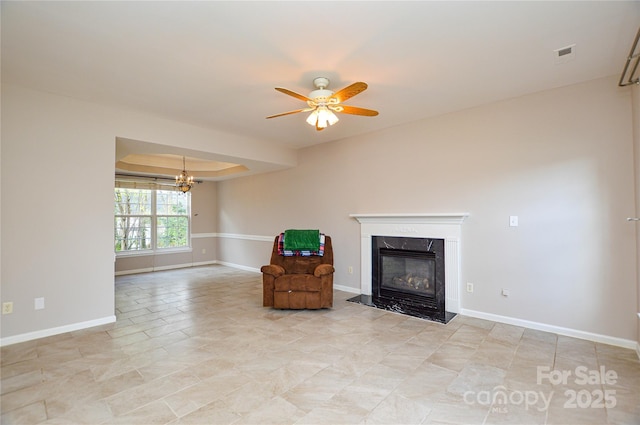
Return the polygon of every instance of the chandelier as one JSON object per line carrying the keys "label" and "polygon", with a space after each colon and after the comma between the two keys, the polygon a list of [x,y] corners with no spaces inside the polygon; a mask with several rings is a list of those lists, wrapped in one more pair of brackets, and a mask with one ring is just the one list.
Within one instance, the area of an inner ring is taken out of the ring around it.
{"label": "chandelier", "polygon": [[186,170],[185,162],[185,158],[183,155],[183,169],[180,175],[176,177],[176,186],[184,193],[188,192],[192,187],[194,183],[194,176],[189,176]]}

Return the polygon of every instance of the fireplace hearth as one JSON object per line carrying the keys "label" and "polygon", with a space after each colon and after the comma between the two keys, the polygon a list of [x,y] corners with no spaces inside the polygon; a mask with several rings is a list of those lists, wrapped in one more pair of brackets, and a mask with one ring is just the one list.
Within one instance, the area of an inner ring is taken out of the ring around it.
{"label": "fireplace hearth", "polygon": [[371,236],[372,290],[370,295],[362,295],[349,299],[349,301],[447,324],[456,314],[447,312],[445,306],[445,239],[386,236]]}

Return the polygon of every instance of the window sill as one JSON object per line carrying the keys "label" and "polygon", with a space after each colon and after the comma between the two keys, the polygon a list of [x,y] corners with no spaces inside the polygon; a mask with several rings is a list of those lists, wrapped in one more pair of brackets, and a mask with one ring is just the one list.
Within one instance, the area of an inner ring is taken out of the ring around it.
{"label": "window sill", "polygon": [[136,251],[122,252],[116,252],[116,258],[148,256],[162,255],[171,254],[188,253],[192,252],[192,247],[186,248],[172,248],[153,250]]}

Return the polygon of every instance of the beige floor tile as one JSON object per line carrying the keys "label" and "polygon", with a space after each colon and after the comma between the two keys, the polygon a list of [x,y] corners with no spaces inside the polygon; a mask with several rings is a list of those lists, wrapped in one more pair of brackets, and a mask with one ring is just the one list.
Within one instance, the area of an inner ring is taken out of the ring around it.
{"label": "beige floor tile", "polygon": [[590,366],[596,363],[597,356],[595,347],[596,343],[589,341],[565,336],[559,335],[556,350],[556,357],[560,357],[574,360]]}
{"label": "beige floor tile", "polygon": [[21,343],[0,348],[0,363],[3,368],[6,366],[16,363],[34,359],[37,359],[38,355],[37,348],[37,341],[30,341]]}
{"label": "beige floor tile", "polygon": [[490,406],[478,403],[466,402],[462,396],[455,395],[448,393],[442,393],[425,401],[425,402],[431,410],[424,423],[443,423],[461,425],[482,425],[489,412]]}
{"label": "beige floor tile", "polygon": [[390,368],[402,374],[402,375],[409,374],[418,368],[433,352],[420,349],[416,347],[405,347],[404,349],[400,348],[384,357],[379,363],[379,364]]}
{"label": "beige floor tile", "polygon": [[[332,310],[275,310],[261,306],[261,275],[218,265],[116,277],[116,323],[86,329],[1,348],[2,424],[263,424],[514,424],[640,424],[640,364],[635,351],[459,315],[446,325],[388,312],[345,301],[354,295],[337,290]],[[591,369],[602,367],[617,372],[617,382],[600,385],[538,383],[538,368],[573,371],[579,366]],[[616,405],[605,409],[567,408],[565,391],[598,390],[615,391]],[[529,408],[518,401],[518,394],[553,397],[548,409]],[[501,391],[513,397],[507,405],[490,399]],[[478,395],[490,398],[489,403],[481,403]]]}
{"label": "beige floor tile", "polygon": [[596,408],[589,406],[585,407],[581,407],[578,403],[574,403],[575,399],[564,392],[564,389],[556,389],[554,396],[548,411],[547,422],[548,425],[601,425],[607,423],[607,411],[603,408]]}
{"label": "beige floor tile", "polygon": [[88,425],[99,424],[113,420],[113,414],[103,399],[94,401],[84,402],[77,405],[66,411],[62,415],[54,417],[46,422],[46,424],[55,423],[84,424]]}
{"label": "beige floor tile", "polygon": [[303,417],[295,422],[296,425],[325,425],[348,424],[359,424],[365,419],[365,415],[358,411],[353,411],[347,406],[342,405],[338,406],[331,405],[326,407],[321,407],[314,409]]}
{"label": "beige floor tile", "polygon": [[3,394],[15,391],[21,389],[25,388],[30,387],[37,384],[42,383],[44,378],[41,370],[37,369],[22,374],[16,375],[11,376],[6,378],[3,377],[0,384],[0,393]]}
{"label": "beige floor tile", "polygon": [[183,417],[211,403],[240,388],[251,381],[251,379],[240,374],[225,374],[212,377],[178,391],[164,398],[164,400],[167,404],[178,417]]}
{"label": "beige floor tile", "polygon": [[555,347],[558,339],[558,335],[553,333],[537,330],[525,328],[521,338],[526,341],[532,341],[538,344],[542,344],[551,345]]}
{"label": "beige floor tile", "polygon": [[453,380],[457,378],[458,373],[449,369],[443,368],[427,362],[422,365],[396,387],[395,392],[408,398],[414,399],[427,398],[431,397],[433,394],[444,393]]}
{"label": "beige floor tile", "polygon": [[504,369],[508,369],[512,362],[516,352],[517,346],[499,339],[494,339],[490,334],[480,345],[472,358],[475,363],[479,363]]}
{"label": "beige floor tile", "polygon": [[116,417],[126,414],[159,399],[169,396],[194,385],[201,381],[197,377],[189,373],[177,372],[177,373],[147,382],[109,397],[105,400],[109,407]]}
{"label": "beige floor tile", "polygon": [[432,410],[423,403],[417,400],[404,397],[395,393],[391,393],[369,413],[365,419],[361,423],[365,424],[386,425],[404,424],[408,425],[415,424],[421,424]]}
{"label": "beige floor tile", "polygon": [[482,364],[470,362],[459,373],[457,377],[447,386],[447,391],[452,394],[463,396],[468,393],[477,394],[483,392],[492,392],[495,388],[503,386],[506,372],[502,369]]}
{"label": "beige floor tile", "polygon": [[308,413],[316,409],[331,405],[332,404],[327,402],[332,399],[343,387],[330,385],[319,385],[310,389],[306,383],[293,388],[281,396],[286,400],[295,405],[300,409]]}
{"label": "beige floor tile", "polygon": [[[501,404],[493,404],[483,425],[511,425],[515,424],[530,425],[546,425],[547,415],[546,410],[538,410],[538,408],[530,406],[525,403],[520,403],[520,398],[515,398],[516,403],[509,403],[505,405]],[[539,404],[539,408],[543,408],[543,404]]]}
{"label": "beige floor tile", "polygon": [[521,327],[505,324],[500,323],[496,323],[489,333],[489,337],[502,342],[508,344],[516,346],[520,341],[525,329]]}
{"label": "beige floor tile", "polygon": [[549,344],[541,343],[537,341],[523,338],[521,342],[516,349],[513,360],[514,363],[535,363],[541,366],[546,366],[550,367],[554,365],[556,352],[555,348],[555,344]]}
{"label": "beige floor tile", "polygon": [[584,355],[580,355],[574,354],[573,356],[565,354],[566,352],[561,355],[556,353],[553,369],[562,372],[570,372],[574,378],[576,373],[576,368],[581,367],[587,370],[597,370],[599,366],[598,361],[594,354],[592,358],[591,351],[589,351]]}
{"label": "beige floor tile", "polygon": [[448,342],[468,346],[472,348],[477,348],[486,338],[490,331],[486,329],[482,328],[478,328],[465,324],[463,324],[449,337]]}
{"label": "beige floor tile", "polygon": [[461,325],[464,324],[471,326],[489,331],[494,327],[496,323],[488,320],[459,315],[457,315],[454,319],[452,323]]}
{"label": "beige floor tile", "polygon": [[176,419],[175,415],[165,403],[161,401],[155,401],[123,415],[115,417],[105,422],[106,425],[147,425],[166,424]]}
{"label": "beige floor tile", "polygon": [[346,411],[358,416],[364,417],[372,410],[383,400],[390,394],[391,390],[366,386],[349,384],[327,402],[323,407],[327,407],[334,408],[340,411]]}
{"label": "beige floor tile", "polygon": [[276,425],[287,424],[291,424],[295,423],[307,414],[288,401],[280,397],[274,397],[264,404],[245,414],[238,422],[249,424],[271,424]]}
{"label": "beige floor tile", "polygon": [[252,381],[229,393],[220,399],[225,405],[229,412],[240,416],[248,414],[264,405],[276,395],[273,386],[267,382],[260,382]]}
{"label": "beige floor tile", "polygon": [[179,419],[170,424],[191,425],[198,425],[209,424],[224,425],[238,423],[240,423],[241,416],[230,411],[227,405],[221,401],[215,401],[179,418]]}
{"label": "beige floor tile", "polygon": [[21,425],[27,425],[41,423],[47,420],[46,408],[44,401],[38,401],[21,407],[2,414],[0,418],[0,423],[4,424]]}
{"label": "beige floor tile", "polygon": [[429,361],[434,364],[451,370],[458,371],[462,370],[466,364],[467,364],[477,351],[477,348],[465,344],[461,344],[454,342],[447,341],[447,342],[441,345],[439,349],[428,358]]}

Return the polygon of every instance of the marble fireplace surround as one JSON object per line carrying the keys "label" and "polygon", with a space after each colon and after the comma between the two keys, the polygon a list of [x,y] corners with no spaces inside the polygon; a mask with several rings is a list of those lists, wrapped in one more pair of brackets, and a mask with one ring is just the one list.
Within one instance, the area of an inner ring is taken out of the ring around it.
{"label": "marble fireplace surround", "polygon": [[361,285],[360,290],[362,295],[372,295],[372,289],[372,236],[387,236],[444,239],[445,243],[445,291],[446,295],[445,308],[447,312],[459,313],[460,307],[460,250],[461,226],[464,220],[468,217],[470,213],[401,213],[399,214],[350,214],[350,217],[354,218],[361,224]]}

